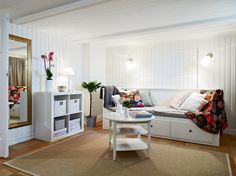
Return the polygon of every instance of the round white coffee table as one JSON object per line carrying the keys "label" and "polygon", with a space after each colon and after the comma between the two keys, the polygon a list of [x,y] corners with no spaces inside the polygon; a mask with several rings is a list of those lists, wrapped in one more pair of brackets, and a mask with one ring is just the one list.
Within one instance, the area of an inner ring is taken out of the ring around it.
{"label": "round white coffee table", "polygon": [[[148,158],[149,156],[150,158],[151,142],[151,121],[155,118],[154,116],[150,117],[136,118],[129,116],[130,117],[125,117],[119,113],[115,113],[114,115],[107,117],[105,117],[105,119],[109,120],[109,148],[112,144],[113,150],[113,160],[117,159],[116,158],[116,152],[119,151],[144,150],[147,149]],[[117,138],[117,135],[126,135],[138,135],[138,137],[136,138]],[[141,134],[146,134],[147,136],[147,143],[144,142],[141,138]],[[147,131],[141,126],[135,124],[147,124]],[[122,126],[116,126],[119,124],[125,124],[125,126],[121,125]]]}

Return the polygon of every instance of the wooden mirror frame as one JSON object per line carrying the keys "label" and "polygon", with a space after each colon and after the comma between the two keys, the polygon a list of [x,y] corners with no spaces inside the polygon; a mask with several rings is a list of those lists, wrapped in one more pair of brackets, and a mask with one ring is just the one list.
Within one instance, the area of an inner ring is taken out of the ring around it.
{"label": "wooden mirror frame", "polygon": [[9,129],[16,128],[24,126],[27,126],[32,124],[32,40],[25,38],[17,36],[10,34],[9,35],[9,40],[13,40],[19,42],[26,43],[27,45],[27,80],[27,96],[28,104],[27,109],[28,107],[27,117],[27,121],[23,122],[18,122],[10,124],[9,125]]}

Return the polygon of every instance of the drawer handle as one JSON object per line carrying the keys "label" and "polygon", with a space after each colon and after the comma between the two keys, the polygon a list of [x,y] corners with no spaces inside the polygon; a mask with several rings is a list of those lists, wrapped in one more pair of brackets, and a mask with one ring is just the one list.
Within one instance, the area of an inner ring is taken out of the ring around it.
{"label": "drawer handle", "polygon": [[153,125],[150,126],[153,127]]}
{"label": "drawer handle", "polygon": [[192,131],[193,130],[189,130],[190,134]]}

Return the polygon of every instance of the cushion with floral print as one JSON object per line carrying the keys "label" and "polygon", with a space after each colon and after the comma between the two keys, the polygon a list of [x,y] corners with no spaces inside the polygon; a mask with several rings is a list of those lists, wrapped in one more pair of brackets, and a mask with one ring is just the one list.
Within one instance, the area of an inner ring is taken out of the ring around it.
{"label": "cushion with floral print", "polygon": [[25,86],[9,86],[8,91],[8,98],[9,102],[16,102],[20,100],[20,93],[28,90],[27,89]]}
{"label": "cushion with floral print", "polygon": [[121,99],[127,99],[127,97],[130,101],[130,107],[144,107],[144,104],[142,99],[139,93],[139,90],[126,90],[122,92],[121,93]]}

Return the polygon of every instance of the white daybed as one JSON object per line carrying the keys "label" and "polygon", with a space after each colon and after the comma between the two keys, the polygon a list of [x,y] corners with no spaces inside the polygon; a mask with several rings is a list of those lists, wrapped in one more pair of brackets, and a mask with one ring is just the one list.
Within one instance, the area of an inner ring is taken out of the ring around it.
{"label": "white daybed", "polygon": [[[152,110],[157,111],[162,113],[158,114],[155,114],[155,118],[152,122],[152,128],[151,132],[152,136],[157,137],[177,140],[189,142],[202,144],[214,146],[220,146],[220,134],[213,134],[205,132],[193,123],[192,120],[186,118],[183,111],[179,111],[172,108],[168,107],[169,102],[173,96],[180,92],[185,90],[162,89],[150,89],[151,96],[155,105],[154,107],[146,107],[141,110]],[[103,128],[108,130],[109,125],[108,121],[104,117],[111,116],[116,112],[103,108]]]}

